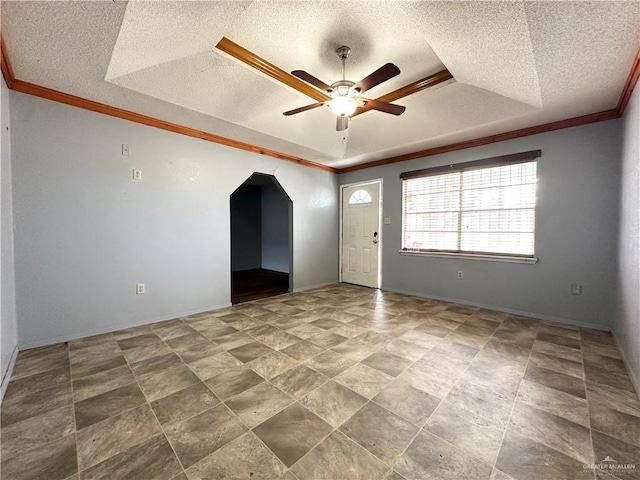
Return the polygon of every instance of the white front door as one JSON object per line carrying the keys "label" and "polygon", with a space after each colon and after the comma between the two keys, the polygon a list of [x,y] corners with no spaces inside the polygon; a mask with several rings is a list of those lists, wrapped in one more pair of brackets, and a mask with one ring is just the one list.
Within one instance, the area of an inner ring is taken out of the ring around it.
{"label": "white front door", "polygon": [[381,181],[359,184],[342,187],[342,281],[374,288],[380,288],[379,261],[380,237],[380,215]]}

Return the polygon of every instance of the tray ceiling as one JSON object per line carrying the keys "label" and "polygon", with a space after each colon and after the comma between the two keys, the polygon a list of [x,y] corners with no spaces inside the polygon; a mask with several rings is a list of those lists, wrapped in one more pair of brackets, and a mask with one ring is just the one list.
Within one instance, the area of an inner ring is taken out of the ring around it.
{"label": "tray ceiling", "polygon": [[[346,166],[615,108],[638,46],[640,31],[640,2],[534,2],[268,1],[128,1],[2,2],[2,31],[16,79],[335,167]],[[366,92],[372,99],[446,68],[455,78],[394,102],[406,106],[406,112],[398,117],[374,111],[353,118],[348,131],[335,132],[335,116],[325,107],[285,118],[281,113],[314,101],[214,48],[224,36],[286,71],[303,69],[329,84],[341,78],[341,64],[334,51],[339,45],[349,45],[353,51],[347,62],[347,78],[356,82],[388,61],[397,64],[402,74]]]}

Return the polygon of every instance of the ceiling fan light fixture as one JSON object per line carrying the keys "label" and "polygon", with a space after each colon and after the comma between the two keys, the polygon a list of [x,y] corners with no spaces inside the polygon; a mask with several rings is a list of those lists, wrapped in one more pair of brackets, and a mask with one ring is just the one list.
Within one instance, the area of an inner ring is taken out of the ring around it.
{"label": "ceiling fan light fixture", "polygon": [[356,98],[348,96],[338,96],[330,100],[328,104],[332,111],[338,116],[349,116],[353,114],[358,107],[358,103]]}

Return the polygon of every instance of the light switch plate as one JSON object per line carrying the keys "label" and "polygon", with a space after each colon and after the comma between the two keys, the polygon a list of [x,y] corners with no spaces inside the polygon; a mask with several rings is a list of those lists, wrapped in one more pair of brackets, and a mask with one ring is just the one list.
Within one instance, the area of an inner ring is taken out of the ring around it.
{"label": "light switch plate", "polygon": [[389,217],[385,217],[383,220],[384,225],[390,225],[391,223],[391,219]]}

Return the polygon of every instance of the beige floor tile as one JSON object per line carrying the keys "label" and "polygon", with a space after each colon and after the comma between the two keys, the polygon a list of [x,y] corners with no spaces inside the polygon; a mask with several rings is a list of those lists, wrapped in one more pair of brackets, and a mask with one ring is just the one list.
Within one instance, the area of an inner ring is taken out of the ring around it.
{"label": "beige floor tile", "polygon": [[329,377],[334,377],[343,371],[357,363],[354,360],[329,350],[306,361],[305,364],[315,370]]}
{"label": "beige floor tile", "polygon": [[81,472],[81,480],[141,479],[146,478],[157,480],[170,480],[181,473],[182,469],[171,447],[163,435],[156,435],[141,443]]}
{"label": "beige floor tile", "polygon": [[70,380],[70,367],[67,365],[61,367],[13,380],[9,382],[5,394],[7,398],[26,395],[35,393],[41,390],[60,385],[66,385]]}
{"label": "beige floor tile", "polygon": [[496,339],[490,339],[482,350],[501,355],[509,359],[518,361],[524,364],[528,360],[530,353],[530,349],[521,347],[507,343],[500,342]]}
{"label": "beige floor tile", "polygon": [[247,366],[263,377],[269,380],[297,365],[299,362],[284,354],[279,352],[274,352],[259,358],[247,364]]}
{"label": "beige floor tile", "polygon": [[3,428],[31,417],[72,404],[72,394],[70,382],[68,383],[38,391],[34,393],[18,396],[5,397],[2,403],[1,417],[0,422]]}
{"label": "beige floor tile", "polygon": [[484,418],[493,424],[506,427],[509,416],[515,399],[515,395],[509,395],[477,385],[468,380],[463,378],[454,386],[444,400],[468,411],[473,414]]}
{"label": "beige floor tile", "polygon": [[86,376],[95,374],[107,370],[122,366],[126,366],[127,362],[120,349],[112,351],[92,355],[84,361],[71,365],[71,373],[74,380]]}
{"label": "beige floor tile", "polygon": [[367,402],[366,398],[351,390],[333,381],[329,381],[300,400],[301,404],[309,409],[326,421],[335,428],[342,424]]}
{"label": "beige floor tile", "polygon": [[328,377],[304,365],[299,365],[277,376],[271,380],[271,383],[284,392],[296,399],[300,399],[307,394],[329,381]]}
{"label": "beige floor tile", "polygon": [[308,341],[320,347],[325,349],[334,347],[348,340],[348,337],[329,332],[324,332],[308,338],[307,341]]}
{"label": "beige floor tile", "polygon": [[268,354],[273,352],[274,350],[270,347],[260,342],[252,342],[247,344],[228,351],[228,353],[235,357],[243,363],[246,363]]}
{"label": "beige floor tile", "polygon": [[592,429],[596,430],[618,439],[636,446],[640,448],[640,420],[640,416],[623,411],[618,410],[608,403],[603,403],[598,400],[589,400],[589,411]]}
{"label": "beige floor tile", "polygon": [[[604,475],[604,478],[609,478],[616,477],[622,480],[630,480],[638,478],[638,460],[640,457],[640,448],[595,430],[593,430],[592,435],[595,463],[610,466],[605,472],[611,474],[611,476]],[[635,468],[624,470],[621,466],[635,465]],[[603,460],[608,457],[612,458],[614,462],[607,462]]]}
{"label": "beige floor tile", "polygon": [[257,439],[253,433],[248,432],[225,445],[189,468],[187,472],[189,480],[234,479],[240,479],[265,480],[278,479],[286,470],[283,464]]}
{"label": "beige floor tile", "polygon": [[527,380],[523,380],[520,386],[517,399],[522,403],[543,410],[584,426],[588,428],[589,424],[588,405],[586,400],[567,393],[532,382]]}
{"label": "beige floor tile", "polygon": [[303,339],[284,331],[277,331],[263,336],[260,339],[261,342],[276,350],[280,350],[299,342]]}
{"label": "beige floor tile", "polygon": [[385,346],[384,350],[407,359],[413,362],[418,360],[431,349],[430,348],[424,347],[399,339],[397,339]]}
{"label": "beige floor tile", "polygon": [[191,332],[185,334],[180,336],[164,340],[167,345],[171,348],[176,351],[182,351],[189,350],[190,346],[207,341],[207,337],[204,336],[191,328]]}
{"label": "beige floor tile", "polygon": [[562,358],[576,362],[582,362],[582,352],[577,349],[542,341],[536,340],[533,344],[532,351],[538,352]]}
{"label": "beige floor tile", "polygon": [[184,364],[180,357],[173,352],[162,355],[138,362],[132,364],[131,369],[138,378],[158,373],[164,372],[183,365]]}
{"label": "beige floor tile", "polygon": [[227,351],[241,346],[245,345],[254,341],[255,340],[244,332],[237,331],[221,337],[219,337],[214,339],[215,343],[220,346],[223,350]]}
{"label": "beige floor tile", "polygon": [[331,433],[333,427],[312,412],[296,402],[272,417],[257,427],[253,431],[287,467],[291,467],[295,463],[322,440]]}
{"label": "beige floor tile", "polygon": [[538,352],[532,352],[529,360],[529,364],[534,366],[551,370],[584,379],[584,366],[581,362],[577,362],[545,354]]}
{"label": "beige floor tile", "polygon": [[213,355],[201,358],[188,364],[190,369],[202,380],[206,380],[232,369],[243,364],[234,357],[226,352],[221,352]]}
{"label": "beige floor tile", "polygon": [[293,399],[278,389],[266,382],[264,382],[256,386],[231,398],[224,403],[250,428],[255,427],[292,403]]}
{"label": "beige floor tile", "polygon": [[83,470],[99,463],[140,443],[161,432],[160,427],[151,409],[147,404],[135,409],[107,419],[77,432],[78,458],[79,468]]}
{"label": "beige floor tile", "polygon": [[73,391],[74,401],[78,402],[128,384],[134,382],[135,379],[128,365],[124,365],[113,369],[107,370],[91,375],[80,378],[73,381]]}
{"label": "beige floor tile", "polygon": [[379,348],[365,343],[360,342],[357,338],[353,338],[331,349],[334,352],[344,356],[356,362],[357,362],[369,356]]}
{"label": "beige floor tile", "polygon": [[202,383],[200,382],[150,403],[160,423],[166,428],[171,428],[179,423],[219,404],[220,400]]}
{"label": "beige floor tile", "polygon": [[485,418],[470,412],[445,401],[440,404],[425,426],[426,430],[490,465],[494,464],[505,430],[498,422],[494,423]]}
{"label": "beige floor tile", "polygon": [[340,427],[340,431],[373,454],[388,465],[393,465],[395,461],[406,448],[418,432],[418,427],[371,401],[361,409]]}
{"label": "beige floor tile", "polygon": [[264,378],[257,374],[252,370],[244,366],[232,369],[205,381],[206,385],[215,393],[218,398],[225,400],[249,389],[263,382]]}
{"label": "beige floor tile", "polygon": [[611,333],[461,305],[337,283],[308,291],[267,298],[222,309],[20,352],[1,407],[3,478],[73,480],[124,478],[151,478],[163,480],[192,480],[196,478],[237,478],[293,480],[349,478],[403,480],[447,479],[534,480],[546,479],[631,480],[637,472],[594,471],[583,466],[588,461],[637,463],[640,455],[640,404]]}
{"label": "beige floor tile", "polygon": [[176,368],[144,377],[139,380],[140,387],[149,402],[153,401],[185,388],[199,382],[199,378],[184,364]]}
{"label": "beige floor tile", "polygon": [[230,412],[224,404],[220,404],[166,430],[166,434],[172,446],[184,468],[188,468],[241,435],[247,431],[246,427]]}
{"label": "beige floor tile", "polygon": [[620,389],[626,390],[633,393],[635,390],[632,382],[627,374],[622,374],[590,364],[585,364],[585,378],[588,384],[596,383],[613,387]]}
{"label": "beige floor tile", "polygon": [[75,435],[72,433],[62,438],[54,440],[47,444],[21,452],[20,454],[6,460],[3,458],[1,465],[2,476],[6,479],[32,479],[63,480],[78,472]]}
{"label": "beige floor tile", "polygon": [[518,480],[537,480],[551,478],[555,480],[594,480],[593,471],[584,468],[584,462],[562,453],[554,449],[508,430],[500,450],[496,465],[498,469]]}
{"label": "beige floor tile", "polygon": [[31,449],[38,448],[42,448],[46,444],[59,440],[75,431],[73,409],[70,405],[36,415],[27,419],[8,426],[3,426],[1,434],[2,438],[2,446],[1,459],[5,461],[22,453]]}
{"label": "beige floor tile", "polygon": [[530,363],[527,369],[523,379],[558,390],[575,396],[584,399],[586,398],[586,386],[584,380],[576,377],[544,368],[538,367]]}
{"label": "beige floor tile", "polygon": [[294,344],[284,348],[280,351],[283,353],[297,361],[304,361],[313,357],[325,351],[324,349],[306,341],[301,341]]}
{"label": "beige floor tile", "polygon": [[376,480],[384,477],[389,468],[365,449],[355,443],[339,432],[335,432],[316,447],[294,466],[291,470],[299,480],[333,480],[346,477],[352,480]]}
{"label": "beige floor tile", "polygon": [[390,376],[395,377],[399,375],[413,363],[412,361],[389,352],[385,351],[379,351],[362,360],[360,363],[376,369]]}
{"label": "beige floor tile", "polygon": [[442,440],[430,433],[423,430],[415,439],[393,467],[401,475],[408,479],[435,480],[455,480],[466,478],[480,480],[490,478],[492,468],[464,451]]}
{"label": "beige floor tile", "polygon": [[203,342],[196,345],[192,345],[188,350],[179,352],[180,358],[186,363],[191,363],[206,357],[212,356],[223,351],[220,347],[214,344],[213,342],[207,341],[208,342]]}
{"label": "beige floor tile", "polygon": [[92,397],[81,401],[74,404],[75,414],[76,428],[80,430],[94,424],[111,417],[145,404],[145,398],[137,383],[132,383]]}
{"label": "beige floor tile", "polygon": [[396,380],[374,397],[373,401],[390,411],[418,426],[422,426],[440,403],[441,399],[434,396],[412,386],[400,380]]}
{"label": "beige floor tile", "polygon": [[594,461],[589,428],[570,421],[553,414],[521,403],[516,401],[510,418],[509,429],[532,440],[551,447],[584,463],[590,463]]}
{"label": "beige floor tile", "polygon": [[368,399],[372,398],[386,386],[393,381],[393,377],[381,371],[362,364],[358,363],[337,375],[334,379],[336,382],[347,387]]}

